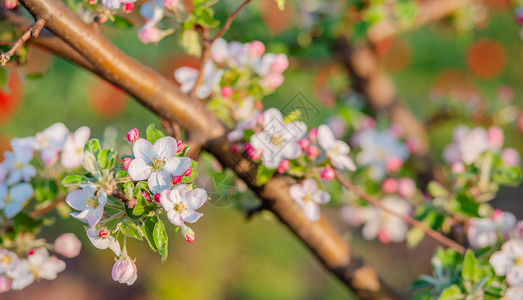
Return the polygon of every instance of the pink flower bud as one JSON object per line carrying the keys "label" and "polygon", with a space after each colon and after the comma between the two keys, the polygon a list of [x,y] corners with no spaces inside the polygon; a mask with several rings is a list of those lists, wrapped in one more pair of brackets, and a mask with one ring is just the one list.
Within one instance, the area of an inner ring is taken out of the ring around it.
{"label": "pink flower bud", "polygon": [[166,8],[170,10],[175,9],[179,6],[180,0],[163,0],[164,5]]}
{"label": "pink flower bud", "polygon": [[0,276],[0,293],[3,293],[11,290],[11,280],[7,277],[5,275],[1,275],[3,276]]}
{"label": "pink flower bud", "polygon": [[263,103],[260,101],[256,101],[254,107],[255,105],[256,110],[261,111],[263,110]]}
{"label": "pink flower bud", "polygon": [[392,124],[389,129],[390,134],[393,136],[397,138],[399,138],[404,134],[404,130],[402,126],[398,124]]}
{"label": "pink flower bud", "polygon": [[135,6],[135,4],[131,2],[128,2],[124,4],[123,8],[126,13],[128,13],[132,12]]}
{"label": "pink flower bud", "polygon": [[15,8],[17,4],[17,0],[3,0],[2,3],[3,8],[8,9],[13,9]]}
{"label": "pink flower bud", "polygon": [[192,172],[192,167],[190,167],[184,172],[183,176],[190,176]]}
{"label": "pink flower bud", "polygon": [[492,215],[492,219],[495,220],[500,220],[503,216],[503,211],[499,209],[494,209]]}
{"label": "pink flower bud", "polygon": [[132,161],[132,159],[127,157],[128,158],[124,158],[123,161],[123,166],[124,170],[128,171],[126,170],[128,170],[130,165]]}
{"label": "pink flower bud", "polygon": [[321,178],[322,178],[329,181],[335,178],[335,173],[333,169],[329,166],[326,166],[326,167],[322,169],[321,174]]}
{"label": "pink flower bud", "polygon": [[389,172],[393,173],[397,172],[401,169],[403,162],[401,158],[397,157],[392,157],[386,160],[386,167]]}
{"label": "pink flower bud", "polygon": [[257,150],[256,149],[251,147],[247,152],[249,157],[251,160],[255,160],[259,158],[260,158],[261,154],[261,152]]}
{"label": "pink flower bud", "polygon": [[35,254],[35,250],[34,249],[30,249],[28,252],[28,255],[31,256]]}
{"label": "pink flower bud", "polygon": [[406,199],[410,199],[415,196],[416,192],[416,185],[414,181],[410,178],[402,178],[398,180],[398,194],[404,198]]}
{"label": "pink flower bud", "polygon": [[161,40],[162,38],[162,34],[161,30],[155,27],[142,27],[142,28],[138,30],[138,37],[141,42],[145,44],[151,43],[155,43]]}
{"label": "pink flower bud", "polygon": [[282,160],[280,163],[280,164],[277,170],[279,174],[280,173],[283,173],[288,169],[290,164],[288,160]]}
{"label": "pink flower bud", "polygon": [[279,73],[281,73],[285,71],[288,67],[289,66],[289,62],[287,56],[284,54],[277,54],[273,63],[271,67],[272,72]]}
{"label": "pink flower bud", "polygon": [[512,148],[506,148],[500,154],[503,164],[507,166],[518,166],[520,163],[520,156],[518,151]]}
{"label": "pink flower bud", "polygon": [[[172,184],[175,185],[180,183],[182,178],[181,176],[174,176],[172,179]],[[155,199],[156,201],[156,197],[155,195]],[[159,198],[158,201],[156,202],[159,202]]]}
{"label": "pink flower bud", "polygon": [[519,7],[521,8],[517,8],[515,12],[515,19],[519,26],[523,25],[523,8]]}
{"label": "pink flower bud", "polygon": [[126,137],[127,141],[133,143],[139,138],[139,133],[138,129],[134,128],[127,132]]}
{"label": "pink flower bud", "polygon": [[64,233],[57,238],[54,243],[54,248],[55,252],[65,257],[69,258],[73,258],[79,255],[80,251],[82,245],[79,239],[72,233]]}
{"label": "pink flower bud", "polygon": [[315,146],[310,146],[307,150],[307,154],[309,158],[313,158],[317,157],[320,153],[319,149]]}
{"label": "pink flower bud", "polygon": [[145,199],[146,201],[150,201],[150,197],[148,193],[147,192],[143,192],[139,194],[142,195]]}
{"label": "pink flower bud", "polygon": [[268,76],[261,80],[260,84],[265,88],[268,89],[273,90],[279,87],[284,81],[284,77],[282,74],[278,73],[272,73],[268,75]]}
{"label": "pink flower bud", "polygon": [[122,258],[117,260],[113,266],[112,271],[112,278],[116,281],[123,284],[132,285],[136,281],[137,277],[137,268],[134,262],[128,257]]}
{"label": "pink flower bud", "polygon": [[161,194],[160,193],[156,193],[154,197],[155,201],[155,202],[159,203],[160,202]]}
{"label": "pink flower bud", "polygon": [[259,57],[263,55],[265,52],[265,46],[263,42],[255,40],[255,41],[250,42],[249,47],[250,52],[251,56],[255,57]]}
{"label": "pink flower bud", "polygon": [[193,230],[189,227],[185,225],[182,225],[181,228],[182,229],[181,232],[182,236],[184,237],[186,241],[191,243],[193,242],[195,238],[195,234]]}
{"label": "pink flower bud", "polygon": [[377,236],[379,241],[386,244],[390,242],[391,241],[389,235],[385,229],[380,229],[379,233],[378,231],[378,236]]}
{"label": "pink flower bud", "polygon": [[177,143],[176,153],[178,153],[182,152],[185,148],[185,145],[180,139]]}
{"label": "pink flower bud", "polygon": [[310,145],[310,141],[306,138],[302,138],[304,139],[300,139],[298,143],[299,143],[300,146],[302,151],[305,151]]}
{"label": "pink flower bud", "polygon": [[398,187],[398,183],[396,179],[392,178],[386,178],[382,183],[381,187],[384,192],[388,194],[392,194],[397,192]]}
{"label": "pink flower bud", "polygon": [[501,128],[500,128],[496,126],[492,126],[488,128],[487,133],[489,143],[495,148],[498,149],[502,147],[504,142],[504,134]]}
{"label": "pink flower bud", "polygon": [[406,143],[407,149],[408,147],[409,152],[414,153],[416,153],[420,148],[420,144],[418,140],[414,138],[409,138],[411,139],[407,139]]}
{"label": "pink flower bud", "polygon": [[309,131],[308,135],[309,139],[314,141],[317,140],[318,134],[318,130],[317,128],[313,128]]}
{"label": "pink flower bud", "polygon": [[232,88],[229,86],[224,86],[221,91],[223,97],[228,98],[232,96],[234,92]]}
{"label": "pink flower bud", "polygon": [[463,163],[459,162],[455,163],[454,162],[451,166],[451,172],[457,174],[461,174],[465,172],[465,167]]}
{"label": "pink flower bud", "polygon": [[101,230],[98,235],[99,235],[99,237],[103,239],[108,237],[109,236],[109,232],[108,231],[104,229],[105,230]]}
{"label": "pink flower bud", "polygon": [[88,0],[89,4],[96,4],[97,2],[97,0]]}
{"label": "pink flower bud", "polygon": [[232,145],[231,149],[234,153],[238,153],[240,152],[239,147],[237,144],[233,144],[235,145]]}

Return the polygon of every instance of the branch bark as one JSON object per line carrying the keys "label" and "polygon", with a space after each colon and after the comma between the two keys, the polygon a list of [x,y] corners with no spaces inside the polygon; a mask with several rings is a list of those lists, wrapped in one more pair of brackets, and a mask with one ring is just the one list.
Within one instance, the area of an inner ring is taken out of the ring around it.
{"label": "branch bark", "polygon": [[262,187],[258,186],[255,181],[256,168],[252,162],[231,151],[231,145],[226,138],[227,128],[200,102],[183,93],[173,84],[158,73],[130,58],[109,42],[96,30],[84,23],[59,0],[21,0],[22,4],[37,18],[45,19],[48,28],[67,43],[90,62],[98,75],[123,89],[144,105],[166,120],[180,124],[192,139],[202,143],[204,149],[211,153],[225,166],[234,170],[262,200],[267,207],[310,249],[329,271],[334,274],[362,299],[396,299],[401,298],[381,280],[375,270],[363,262],[326,219],[322,217],[318,222],[310,222],[288,193],[288,177],[275,177]]}

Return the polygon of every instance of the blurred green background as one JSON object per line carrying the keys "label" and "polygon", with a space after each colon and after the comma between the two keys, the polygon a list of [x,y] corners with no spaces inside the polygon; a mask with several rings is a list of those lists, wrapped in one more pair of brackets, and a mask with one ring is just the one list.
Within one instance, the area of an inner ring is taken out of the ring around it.
{"label": "blurred green background", "polygon": [[[130,255],[137,257],[138,282],[130,288],[111,281],[113,256],[110,252],[95,249],[86,238],[81,224],[74,220],[57,219],[58,225],[42,234],[52,240],[63,231],[75,232],[84,243],[80,257],[67,261],[69,267],[54,281],[45,281],[32,285],[21,292],[12,292],[0,295],[0,299],[238,299],[349,299],[348,291],[322,268],[294,236],[268,214],[264,213],[247,222],[245,213],[231,207],[215,207],[206,204],[202,211],[205,215],[193,228],[196,233],[196,241],[189,245],[178,233],[170,232],[170,256],[165,264],[143,243],[130,243]],[[513,89],[515,106],[521,106],[523,71],[521,67],[522,49],[519,28],[514,22],[512,10],[494,4],[490,7],[488,19],[480,28],[459,34],[449,25],[443,22],[412,31],[382,45],[384,66],[397,86],[399,97],[423,120],[429,119],[439,106],[431,97],[435,90],[453,89],[473,91],[490,105],[498,101],[498,88],[505,85]],[[0,122],[0,149],[7,149],[9,138],[32,135],[55,122],[63,122],[72,130],[84,125],[92,128],[92,136],[101,137],[108,126],[115,129],[119,139],[133,126],[143,132],[149,123],[159,124],[158,118],[132,99],[88,73],[59,58],[53,57],[39,49],[32,48],[28,65],[17,72],[21,74],[46,73],[42,79],[21,80],[22,97],[8,100],[15,109],[8,115],[5,100]],[[325,121],[334,111],[324,99],[319,99],[318,89],[323,86],[320,76],[326,67],[336,63],[331,51],[332,33],[336,18],[323,20],[310,30],[301,26],[302,16],[299,2],[289,1],[285,13],[278,12],[273,1],[256,1],[240,14],[225,38],[245,42],[257,39],[266,43],[268,51],[283,52],[290,56],[291,68],[285,74],[285,84],[264,100],[265,107],[282,107],[300,91],[322,111],[319,117],[307,121],[310,127]],[[327,216],[343,230],[359,252],[378,268],[391,283],[405,290],[416,275],[429,270],[428,263],[435,244],[426,240],[417,250],[405,250],[403,245],[385,245],[361,240],[356,232],[351,233],[341,225],[335,208],[325,208]],[[143,45],[138,41],[135,29],[117,30],[104,27],[104,33],[128,54],[172,78],[174,68],[184,65],[196,66],[198,60],[182,53],[175,36],[168,37],[157,45]],[[441,159],[441,150],[451,140],[452,130],[459,123],[471,124],[471,118],[465,117],[441,123],[431,131],[431,147],[435,159]],[[471,65],[472,55],[480,56],[475,61],[486,63],[488,68],[502,68],[487,80]],[[515,125],[506,130],[506,145],[522,149],[522,141]],[[502,48],[502,52],[471,51],[476,43],[486,38]],[[223,21],[237,1],[220,1],[217,5],[217,18]],[[132,14],[133,23],[141,24],[138,16]]]}

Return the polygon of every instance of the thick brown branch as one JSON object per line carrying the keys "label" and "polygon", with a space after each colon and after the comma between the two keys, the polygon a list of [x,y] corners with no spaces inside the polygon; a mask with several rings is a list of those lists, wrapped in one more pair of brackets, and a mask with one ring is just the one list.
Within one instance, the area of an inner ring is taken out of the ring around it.
{"label": "thick brown branch", "polygon": [[422,230],[426,234],[431,237],[435,240],[446,246],[454,249],[463,255],[465,252],[465,248],[458,243],[448,238],[444,235],[432,229],[426,225],[406,215],[399,214],[385,206],[380,202],[355,186],[343,177],[339,172],[335,171],[336,177],[339,182],[346,188],[352,191],[358,196],[376,207],[401,219],[407,223]]}
{"label": "thick brown branch", "polygon": [[4,66],[15,53],[31,36],[35,38],[37,38],[45,23],[45,20],[41,19],[38,19],[34,26],[30,27],[13,45],[11,49],[7,52],[0,55],[0,64]]}
{"label": "thick brown branch", "polygon": [[[455,11],[475,1],[476,0],[433,0],[419,4],[417,16],[413,24],[406,29],[414,29],[441,19]],[[374,43],[394,35],[398,32],[398,24],[390,20],[385,20],[369,28],[367,32],[367,36],[370,41]]]}
{"label": "thick brown branch", "polygon": [[231,151],[231,145],[225,137],[226,129],[218,119],[200,102],[190,98],[169,81],[154,71],[131,59],[108,41],[98,32],[83,22],[59,0],[20,0],[35,17],[45,19],[48,28],[65,41],[92,63],[98,75],[123,89],[161,117],[171,122],[176,122],[182,126],[193,140],[208,141],[203,147],[216,157],[223,165],[232,169],[257,193],[266,205],[311,250],[330,272],[334,274],[363,299],[395,299],[399,298],[378,276],[375,270],[359,259],[335,229],[323,217],[317,222],[311,222],[305,217],[303,212],[288,194],[289,185],[286,177],[276,177],[262,187],[256,185],[252,163]]}

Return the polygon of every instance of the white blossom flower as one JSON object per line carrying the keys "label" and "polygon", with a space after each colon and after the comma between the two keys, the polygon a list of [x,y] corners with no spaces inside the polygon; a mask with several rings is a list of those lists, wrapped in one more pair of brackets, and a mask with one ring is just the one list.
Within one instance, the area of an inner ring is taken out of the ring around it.
{"label": "white blossom flower", "polygon": [[89,139],[90,135],[90,130],[87,126],[83,126],[76,130],[73,134],[69,134],[64,145],[61,160],[62,165],[66,168],[70,169],[78,167],[82,165],[83,159],[83,154],[85,145]]}
{"label": "white blossom flower", "polygon": [[210,55],[212,60],[219,64],[224,63],[228,64],[231,67],[244,67],[249,63],[250,59],[247,44],[240,43],[235,41],[228,43],[222,38],[218,38],[212,45]]}
{"label": "white blossom flower", "polygon": [[290,195],[303,210],[308,219],[312,221],[317,221],[320,217],[320,211],[319,204],[327,204],[330,200],[330,195],[326,191],[319,189],[316,180],[312,178],[309,178],[304,180],[302,184],[295,184],[290,187],[289,190]]}
{"label": "white blossom flower", "polygon": [[[364,238],[371,240],[376,238],[385,243],[390,241],[395,242],[401,242],[405,239],[408,229],[408,225],[400,218],[373,206],[366,206],[363,214],[365,218],[362,234]],[[408,215],[411,210],[411,205],[405,199],[395,196],[386,196],[381,202],[385,207],[401,215]]]}
{"label": "white blossom flower", "polygon": [[62,272],[66,267],[65,263],[54,256],[50,257],[48,251],[44,248],[38,248],[30,251],[27,259],[21,260],[15,270],[8,272],[9,277],[13,278],[12,285],[12,289],[18,290],[22,289],[29,285],[37,279],[41,279],[52,280],[56,279],[58,273]]}
{"label": "white blossom flower", "polygon": [[7,193],[7,188],[0,183],[0,209],[4,209],[4,213],[7,218],[12,218],[22,210],[26,201],[32,196],[34,191],[32,186],[28,183],[21,183],[11,186]]}
{"label": "white blossom flower", "polygon": [[[220,69],[216,69],[214,63],[209,61],[205,66],[203,70],[203,74],[201,82],[197,88],[196,95],[198,98],[203,99],[209,97],[214,89],[219,87],[219,84],[224,71]],[[199,70],[193,68],[187,67],[182,67],[175,70],[174,75],[176,79],[180,84],[180,89],[185,93],[191,92],[193,88],[199,73]]]}
{"label": "white blossom flower", "polygon": [[37,145],[36,149],[40,151],[41,157],[45,165],[53,164],[58,161],[60,153],[63,149],[66,140],[69,134],[69,131],[66,126],[62,123],[55,123],[43,131],[39,133],[37,133],[35,137]]}
{"label": "white blossom flower", "polygon": [[112,270],[112,278],[116,281],[123,284],[132,285],[136,281],[137,277],[137,268],[133,260],[131,260],[127,255],[123,255],[114,263]]}
{"label": "white blossom flower", "polygon": [[404,161],[408,158],[409,154],[408,150],[405,145],[387,131],[383,131],[381,132],[373,129],[371,130],[366,130],[358,134],[358,141],[362,151],[358,154],[356,159],[359,165],[369,166],[369,174],[372,179],[379,180],[383,178],[386,174],[387,169],[386,164],[389,159],[400,159]]}
{"label": "white blossom flower", "polygon": [[5,275],[1,275],[0,278],[0,293],[3,293],[8,291],[11,290],[11,279],[10,279],[6,276]]}
{"label": "white blossom flower", "polygon": [[198,209],[207,201],[207,194],[205,190],[198,188],[188,191],[187,190],[187,186],[183,184],[179,184],[171,190],[165,190],[161,193],[160,202],[167,213],[168,220],[173,224],[179,226],[183,226],[184,222],[193,223],[197,221],[203,214],[196,211]]}
{"label": "white blossom flower", "polygon": [[36,176],[36,170],[34,166],[30,164],[30,163],[33,158],[34,151],[32,147],[22,139],[15,138],[11,140],[11,145],[13,152],[5,152],[5,160],[3,163],[5,168],[7,168],[9,175],[6,180],[6,184],[9,185],[15,184],[23,180],[26,181],[30,181],[32,177]]}
{"label": "white blossom flower", "polygon": [[272,169],[277,168],[283,159],[296,159],[301,153],[301,148],[298,143],[299,139],[306,133],[307,127],[303,122],[299,121],[291,122],[285,125],[282,115],[277,109],[271,108],[264,112],[263,121],[263,131],[255,134],[251,137],[251,145],[257,150],[261,152],[262,162],[267,168]]}
{"label": "white blossom flower", "polygon": [[108,248],[112,250],[117,256],[121,256],[121,250],[119,242],[114,237],[110,235],[109,231],[105,228],[99,228],[99,226],[91,226],[87,231],[87,235],[89,239],[96,248],[104,250]]}
{"label": "white blossom flower", "polygon": [[228,135],[228,141],[238,141],[244,137],[244,131],[248,129],[252,129],[256,126],[259,113],[254,108],[254,101],[252,97],[248,97],[243,100],[242,104],[235,107],[234,114],[235,119],[238,121],[235,128]]}
{"label": "white blossom flower", "polygon": [[102,4],[108,9],[111,10],[118,9],[122,6],[120,5],[131,2],[135,2],[137,0],[102,0]]}
{"label": "white blossom flower", "polygon": [[503,298],[501,299],[508,300],[519,300],[523,299],[523,285],[518,285],[520,286],[510,287],[508,288]]}
{"label": "white blossom flower", "polygon": [[102,189],[97,197],[96,194],[98,190],[96,186],[92,184],[81,184],[80,189],[69,192],[66,198],[66,203],[74,209],[81,212],[70,212],[69,215],[92,226],[96,225],[100,220],[104,212],[104,207],[107,202],[107,195]]}
{"label": "white blossom flower", "polygon": [[65,257],[69,258],[73,258],[79,255],[81,248],[82,242],[72,233],[64,233],[57,238],[54,243],[54,251],[59,254]]}
{"label": "white blossom flower", "polygon": [[475,128],[471,130],[462,124],[455,129],[453,137],[453,143],[449,144],[444,150],[444,158],[449,163],[455,163],[462,162],[468,164],[475,162],[485,151],[496,148],[489,141],[487,131],[483,128]]}
{"label": "white blossom flower", "polygon": [[131,178],[135,181],[148,180],[149,189],[154,193],[159,193],[164,190],[170,188],[172,183],[172,177],[183,175],[191,165],[191,159],[184,157],[176,157],[177,149],[177,143],[175,139],[171,137],[162,137],[153,144],[144,139],[138,139],[133,146],[133,152],[135,159],[130,163],[128,171]]}
{"label": "white blossom flower", "polygon": [[495,225],[492,219],[485,218],[472,218],[469,223],[469,227],[467,232],[467,236],[470,246],[477,249],[495,245],[497,241],[497,235]]}
{"label": "white blossom flower", "polygon": [[523,284],[523,240],[519,239],[511,239],[503,244],[501,250],[493,254],[490,259],[490,263],[493,267],[497,275],[501,276],[506,275],[507,283],[511,286],[517,286]]}
{"label": "white blossom flower", "polygon": [[326,153],[326,155],[330,160],[333,166],[338,169],[345,169],[353,171],[357,169],[352,159],[348,156],[350,149],[348,145],[342,141],[336,140],[332,131],[327,125],[321,125],[318,129],[318,142],[320,146]]}
{"label": "white blossom flower", "polygon": [[17,266],[19,262],[19,258],[18,257],[15,253],[5,249],[0,249],[0,274],[5,274],[14,270]]}

